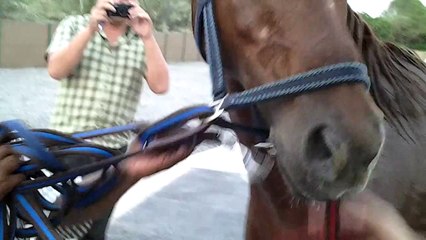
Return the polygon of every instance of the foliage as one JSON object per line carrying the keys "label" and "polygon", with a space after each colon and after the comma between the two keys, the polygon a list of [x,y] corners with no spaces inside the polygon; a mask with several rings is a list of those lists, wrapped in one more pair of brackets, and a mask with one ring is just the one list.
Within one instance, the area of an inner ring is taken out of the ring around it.
{"label": "foliage", "polygon": [[[34,21],[42,23],[53,22],[57,22],[64,18],[65,16],[73,14],[82,14],[89,13],[96,0],[4,0],[0,2],[0,17],[25,21]],[[189,29],[190,23],[190,0],[175,0],[171,1],[165,0],[140,0],[142,7],[149,13],[153,20],[158,31],[180,31]]]}
{"label": "foliage", "polygon": [[[380,38],[386,41],[390,41],[405,45],[409,47],[422,50],[426,50],[426,7],[418,0],[393,0],[389,8],[381,17],[373,18],[365,14],[361,14]],[[19,20],[40,22],[44,23],[49,22],[58,22],[67,15],[88,13],[97,0],[0,0],[0,17],[4,17]],[[139,0],[142,6],[151,16],[158,31],[186,31],[190,29],[190,10],[190,0]]]}
{"label": "foliage", "polygon": [[362,14],[363,18],[368,22],[375,32],[382,40],[394,42],[407,46],[414,49],[426,50],[426,29],[425,25],[426,21],[426,7],[418,0],[394,0],[387,11],[380,17],[376,18],[371,17],[366,14]]}
{"label": "foliage", "polygon": [[141,6],[149,13],[155,24],[157,29],[163,31],[172,31],[189,30],[191,22],[191,0],[172,0],[174,1],[167,0],[141,0]]}

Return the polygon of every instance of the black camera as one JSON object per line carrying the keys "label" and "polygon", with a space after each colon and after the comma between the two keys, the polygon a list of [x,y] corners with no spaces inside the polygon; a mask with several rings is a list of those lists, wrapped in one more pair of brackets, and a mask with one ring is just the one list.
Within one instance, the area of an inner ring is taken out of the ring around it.
{"label": "black camera", "polygon": [[113,5],[116,11],[115,12],[108,10],[107,11],[107,16],[110,17],[116,17],[129,18],[129,8],[130,10],[133,6],[134,5],[124,4],[116,4],[114,5]]}

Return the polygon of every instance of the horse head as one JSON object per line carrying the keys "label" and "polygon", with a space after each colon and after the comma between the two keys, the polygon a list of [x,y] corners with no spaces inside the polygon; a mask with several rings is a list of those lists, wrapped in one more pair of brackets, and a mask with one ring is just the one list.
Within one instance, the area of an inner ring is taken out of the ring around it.
{"label": "horse head", "polygon": [[[377,160],[384,142],[384,115],[369,92],[363,84],[340,84],[335,86],[258,104],[253,108],[234,111],[231,115],[233,121],[258,126],[260,119],[262,126],[270,129],[270,139],[277,151],[276,166],[293,194],[306,198],[318,200],[336,199],[347,193],[356,193],[364,189]],[[247,90],[321,67],[346,62],[365,62],[347,26],[347,2],[339,0],[264,0],[260,1],[230,0],[228,1],[212,1],[218,37],[221,49],[224,76],[228,90],[232,92]],[[206,0],[193,0],[193,22],[196,21],[198,6]],[[247,145],[253,139],[240,134],[239,139]],[[204,46],[199,46],[205,58]]]}

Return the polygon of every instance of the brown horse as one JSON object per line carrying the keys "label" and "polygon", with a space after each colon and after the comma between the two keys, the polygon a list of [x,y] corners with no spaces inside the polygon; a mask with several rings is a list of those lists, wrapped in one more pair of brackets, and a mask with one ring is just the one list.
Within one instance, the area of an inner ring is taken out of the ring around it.
{"label": "brown horse", "polygon": [[[424,144],[426,140],[426,66],[414,53],[390,43],[381,42],[362,19],[352,11],[345,0],[218,0],[213,2],[226,84],[229,92],[238,92],[323,66],[350,61],[364,62],[367,66],[372,83],[371,91],[367,93],[361,85],[341,85],[271,102],[259,104],[254,107],[231,112],[232,122],[270,129],[270,139],[277,151],[275,163],[266,178],[251,182],[251,193],[246,230],[246,239],[327,239],[323,232],[324,204],[318,201],[344,199],[342,205],[353,196],[367,188],[391,204],[416,232],[426,231],[426,178],[423,174],[426,169]],[[340,239],[367,239],[368,227],[351,229],[340,226]],[[253,136],[238,132],[239,141],[249,148],[258,142]],[[341,213],[340,223],[351,223],[353,217]],[[375,225],[374,212],[364,217]],[[198,0],[192,0],[194,22]],[[204,48],[200,48],[205,58]]]}

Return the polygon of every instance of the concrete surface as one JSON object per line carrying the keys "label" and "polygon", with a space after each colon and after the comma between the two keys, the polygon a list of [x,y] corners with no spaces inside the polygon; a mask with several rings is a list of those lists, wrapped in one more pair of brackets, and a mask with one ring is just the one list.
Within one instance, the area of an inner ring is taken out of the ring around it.
{"label": "concrete surface", "polygon": [[[248,194],[247,176],[242,161],[241,151],[234,135],[229,132],[224,132],[224,143],[220,146],[205,144],[199,147],[195,153],[186,160],[171,169],[142,180],[123,196],[115,207],[107,234],[109,239],[114,240],[122,239],[201,240],[209,239],[213,240],[242,239],[244,234],[244,225]],[[0,121],[19,118],[26,121],[34,128],[48,127],[49,117],[53,109],[58,83],[48,77],[46,69],[0,69]],[[211,102],[210,93],[211,85],[207,66],[203,63],[171,64],[171,89],[169,93],[163,96],[156,96],[145,87],[137,115],[137,120],[153,121],[183,107],[201,103],[207,103]]]}

